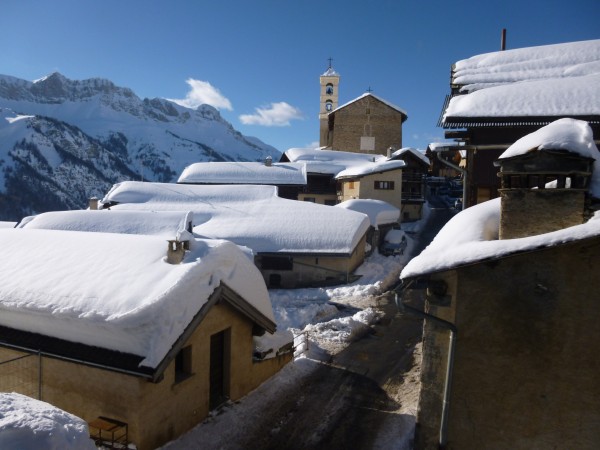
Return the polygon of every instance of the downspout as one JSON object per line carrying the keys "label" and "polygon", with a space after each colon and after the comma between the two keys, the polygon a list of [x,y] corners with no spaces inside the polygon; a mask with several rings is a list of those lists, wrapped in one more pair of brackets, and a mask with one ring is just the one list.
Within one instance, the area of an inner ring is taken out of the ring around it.
{"label": "downspout", "polygon": [[445,165],[450,167],[460,172],[463,176],[463,189],[462,206],[464,210],[466,202],[467,184],[467,179],[468,171],[448,161],[444,160],[441,156],[441,151],[449,150],[449,147],[439,147],[433,151],[435,152],[438,160]]}
{"label": "downspout", "polygon": [[438,448],[442,450],[446,449],[447,443],[448,423],[450,399],[455,352],[456,342],[456,335],[458,331],[455,325],[452,323],[412,307],[403,303],[401,295],[402,291],[409,288],[416,279],[412,279],[406,286],[402,283],[394,290],[395,294],[395,302],[400,312],[407,312],[431,321],[449,330],[450,331],[449,338],[447,363],[444,383],[444,387],[441,418],[439,432],[439,443]]}

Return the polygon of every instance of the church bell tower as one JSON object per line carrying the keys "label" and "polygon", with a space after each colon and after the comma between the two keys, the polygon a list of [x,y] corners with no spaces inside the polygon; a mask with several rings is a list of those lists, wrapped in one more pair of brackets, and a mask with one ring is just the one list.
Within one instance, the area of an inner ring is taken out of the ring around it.
{"label": "church bell tower", "polygon": [[320,132],[319,145],[323,147],[328,145],[328,114],[338,107],[338,90],[340,75],[332,68],[332,58],[329,58],[329,66],[326,72],[320,76],[320,110],[319,114],[320,124]]}

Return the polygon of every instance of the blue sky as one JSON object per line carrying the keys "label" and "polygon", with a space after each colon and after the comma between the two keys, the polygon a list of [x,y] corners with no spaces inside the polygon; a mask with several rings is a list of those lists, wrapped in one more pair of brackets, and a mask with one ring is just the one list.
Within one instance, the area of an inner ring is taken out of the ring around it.
{"label": "blue sky", "polygon": [[283,151],[288,148],[308,146],[318,140],[319,77],[327,68],[329,56],[333,58],[333,66],[340,74],[340,103],[352,100],[371,88],[373,93],[404,109],[409,114],[403,129],[403,145],[424,149],[429,142],[443,140],[443,130],[436,127],[444,97],[449,91],[450,66],[458,60],[500,49],[501,28],[507,28],[507,49],[599,38],[600,0],[510,0],[498,1],[476,0],[433,1],[421,0],[209,0],[184,1],[120,0],[0,0],[0,74],[33,80],[57,71],[71,79],[106,78],[121,86],[131,88],[139,97],[180,99],[193,106],[200,102],[212,102],[232,125],[244,134],[257,137]]}

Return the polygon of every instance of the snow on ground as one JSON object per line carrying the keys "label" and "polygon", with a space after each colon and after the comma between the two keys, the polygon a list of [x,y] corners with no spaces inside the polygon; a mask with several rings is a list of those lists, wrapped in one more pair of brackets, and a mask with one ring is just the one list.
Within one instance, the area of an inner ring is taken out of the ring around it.
{"label": "snow on ground", "polygon": [[17,393],[0,393],[0,449],[37,450],[41,449],[50,450],[95,450],[96,448],[89,436],[88,424],[82,419],[53,406],[45,402],[39,401]]}

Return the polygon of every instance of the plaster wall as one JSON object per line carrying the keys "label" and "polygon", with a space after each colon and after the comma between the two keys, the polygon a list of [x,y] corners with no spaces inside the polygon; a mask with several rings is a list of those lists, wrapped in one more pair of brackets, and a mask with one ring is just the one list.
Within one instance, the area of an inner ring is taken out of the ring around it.
{"label": "plaster wall", "polygon": [[[317,255],[301,256],[296,256],[290,255],[293,261],[292,270],[263,269],[261,263],[263,256],[261,255],[257,256],[255,262],[259,268],[268,287],[295,288],[315,286],[321,286],[341,284],[347,283],[348,276],[352,274],[357,267],[363,262],[365,257],[366,233],[350,255],[332,256],[321,256]],[[272,275],[277,275],[280,281],[278,285],[274,285],[272,281]]]}
{"label": "plaster wall", "polygon": [[[384,201],[402,210],[402,169],[397,169],[384,172],[366,175],[356,179],[347,179],[341,180],[342,188],[342,201],[358,198],[359,199],[374,199]],[[394,183],[394,189],[375,189],[375,183],[378,181],[386,181]]]}
{"label": "plaster wall", "polygon": [[[209,394],[210,336],[228,329],[228,339],[226,363],[229,376],[225,386],[229,398],[234,401],[250,392],[291,360],[291,354],[260,362],[253,360],[252,322],[226,304],[218,303],[213,307],[185,345],[191,345],[191,375],[181,381],[176,382],[174,361],[168,366],[161,381],[153,383],[142,378],[48,357],[42,357],[42,399],[89,422],[99,416],[104,416],[128,423],[129,440],[137,445],[138,450],[153,449],[177,437],[201,422],[209,413]],[[0,347],[0,362],[16,352]]]}

